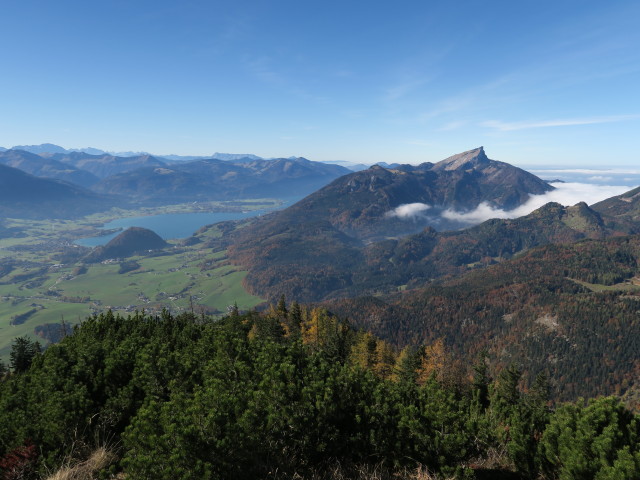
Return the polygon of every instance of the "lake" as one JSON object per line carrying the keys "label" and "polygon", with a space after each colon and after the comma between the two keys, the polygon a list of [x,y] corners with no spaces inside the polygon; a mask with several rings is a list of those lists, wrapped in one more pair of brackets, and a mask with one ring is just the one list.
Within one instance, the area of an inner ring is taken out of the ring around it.
{"label": "lake", "polygon": [[238,220],[253,217],[268,212],[284,208],[294,203],[301,198],[297,197],[293,199],[287,199],[279,206],[274,208],[241,212],[220,212],[198,213],[165,214],[136,217],[127,217],[114,220],[103,225],[104,230],[123,229],[120,231],[100,236],[80,239],[75,242],[79,245],[91,247],[103,245],[129,227],[142,227],[153,231],[164,239],[184,238],[190,236],[202,226],[230,220]]}

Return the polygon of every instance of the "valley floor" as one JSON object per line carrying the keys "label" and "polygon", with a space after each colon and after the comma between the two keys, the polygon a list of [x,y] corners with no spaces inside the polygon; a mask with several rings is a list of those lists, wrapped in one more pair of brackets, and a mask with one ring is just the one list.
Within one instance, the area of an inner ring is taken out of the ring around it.
{"label": "valley floor", "polygon": [[192,311],[198,314],[217,315],[224,313],[235,303],[244,310],[263,302],[262,298],[247,293],[241,285],[246,273],[227,263],[224,251],[214,252],[206,246],[209,237],[221,235],[217,229],[202,230],[196,243],[188,246],[179,240],[171,240],[172,247],[154,255],[127,259],[128,267],[123,267],[121,261],[114,260],[85,265],[83,258],[90,250],[75,243],[78,239],[105,234],[101,226],[115,218],[181,213],[260,210],[278,201],[259,199],[255,200],[174,205],[133,210],[116,209],[74,220],[38,220],[4,219],[0,236],[0,358],[6,359],[14,338],[25,335],[44,344],[51,340],[56,341],[76,324],[93,314],[110,309],[124,313],[143,309],[149,312],[158,312],[165,308],[176,313]]}

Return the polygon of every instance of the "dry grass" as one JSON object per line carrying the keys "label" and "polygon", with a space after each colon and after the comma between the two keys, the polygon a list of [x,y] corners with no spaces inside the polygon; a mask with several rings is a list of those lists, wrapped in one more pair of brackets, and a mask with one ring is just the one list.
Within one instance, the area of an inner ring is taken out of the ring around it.
{"label": "dry grass", "polygon": [[345,467],[339,463],[335,463],[334,465],[322,472],[316,472],[306,475],[295,474],[291,476],[280,475],[276,472],[268,477],[269,480],[452,480],[437,476],[429,471],[426,467],[422,466],[410,469],[406,468],[399,470],[391,470],[380,464],[376,465],[360,465]]}
{"label": "dry grass", "polygon": [[[388,468],[382,464],[370,465],[354,465],[344,466],[337,461],[328,468],[305,475],[298,474],[286,475],[276,471],[267,476],[266,480],[453,480],[453,478],[444,478],[433,473],[423,466],[393,470]],[[45,479],[47,480],[95,480],[99,471],[109,466],[117,458],[108,448],[100,447],[94,451],[87,460],[61,468],[56,472]],[[115,478],[123,480],[127,478],[126,474],[121,473]]]}
{"label": "dry grass", "polygon": [[106,467],[115,460],[115,455],[105,447],[101,447],[93,451],[88,459],[72,466],[70,465],[62,468],[45,480],[94,480],[97,473]]}

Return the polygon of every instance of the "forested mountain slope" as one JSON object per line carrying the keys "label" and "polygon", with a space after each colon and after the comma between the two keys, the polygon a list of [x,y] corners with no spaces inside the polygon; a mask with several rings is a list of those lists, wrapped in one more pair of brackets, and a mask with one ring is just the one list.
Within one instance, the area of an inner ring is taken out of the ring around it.
{"label": "forested mountain slope", "polygon": [[609,394],[628,395],[635,402],[640,401],[640,315],[640,236],[631,236],[540,247],[532,250],[520,258],[509,260],[471,273],[442,285],[413,290],[387,297],[350,299],[333,302],[329,308],[340,315],[348,316],[354,324],[366,328],[395,344],[429,343],[442,338],[454,357],[469,360],[485,349],[500,366],[514,362],[524,366],[529,383],[540,370],[548,373],[560,399]]}
{"label": "forested mountain slope", "polygon": [[533,247],[550,243],[568,243],[587,238],[600,238],[617,233],[606,227],[600,215],[584,204],[568,207],[550,203],[526,216],[515,219],[494,219],[464,230],[449,232],[438,232],[430,227],[415,235],[365,244],[333,227],[330,222],[291,213],[296,211],[293,207],[260,219],[228,236],[229,258],[250,271],[244,283],[250,291],[273,298],[281,294],[300,301],[317,301],[323,299],[393,291],[405,286],[412,287],[423,285],[434,279],[461,274],[469,270],[495,263]]}
{"label": "forested mountain slope", "polygon": [[592,205],[592,208],[606,217],[608,217],[613,228],[624,228],[635,233],[640,232],[640,186],[621,195],[615,196]]}

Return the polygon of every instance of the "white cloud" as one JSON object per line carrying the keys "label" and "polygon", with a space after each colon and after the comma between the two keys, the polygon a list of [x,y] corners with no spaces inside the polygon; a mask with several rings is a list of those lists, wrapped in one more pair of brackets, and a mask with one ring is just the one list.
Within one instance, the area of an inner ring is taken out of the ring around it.
{"label": "white cloud", "polygon": [[[623,193],[630,190],[630,186],[608,185],[599,185],[580,183],[554,183],[555,190],[539,195],[531,195],[528,201],[513,210],[504,210],[492,207],[486,202],[481,203],[476,209],[468,212],[460,212],[450,209],[445,210],[440,214],[444,219],[461,222],[470,225],[478,224],[489,219],[498,218],[502,219],[522,217],[550,202],[556,202],[566,206],[571,206],[583,201],[590,205],[603,200]],[[431,208],[429,205],[421,203],[414,203],[398,206],[387,215],[408,219],[412,219],[423,215],[425,211]]]}
{"label": "white cloud", "polygon": [[450,220],[455,220],[470,224],[476,224],[492,218],[516,218],[526,215],[550,202],[557,202],[567,207],[583,201],[590,205],[603,200],[623,193],[630,190],[629,186],[600,185],[577,183],[554,183],[555,190],[539,195],[531,195],[528,201],[516,208],[508,211],[494,208],[485,203],[480,204],[475,210],[468,212],[457,212],[449,209],[443,212],[442,216]]}
{"label": "white cloud", "polygon": [[393,210],[387,213],[388,216],[393,216],[405,219],[415,218],[419,216],[423,216],[425,212],[431,208],[431,206],[423,203],[412,203],[410,204],[404,204],[399,206]]}
{"label": "white cloud", "polygon": [[[494,208],[484,201],[475,210],[468,212],[459,212],[449,209],[442,212],[442,217],[448,219],[470,224],[478,224],[486,220],[494,218],[514,218],[510,215],[516,210],[510,211],[506,211]],[[518,216],[515,213],[514,216]]]}
{"label": "white cloud", "polygon": [[574,205],[579,202],[583,201],[590,205],[606,199],[629,191],[631,188],[625,185],[597,185],[586,183],[568,182],[566,183],[554,183],[555,190],[542,195],[532,195],[529,201],[519,208],[528,209],[527,214],[552,200],[566,206]]}
{"label": "white cloud", "polygon": [[584,118],[564,119],[559,119],[535,122],[512,122],[488,121],[481,123],[481,126],[492,128],[501,131],[510,131],[528,129],[555,127],[570,126],[587,125],[608,123],[619,122],[627,120],[632,120],[640,118],[640,115],[617,115],[615,116],[589,117]]}

